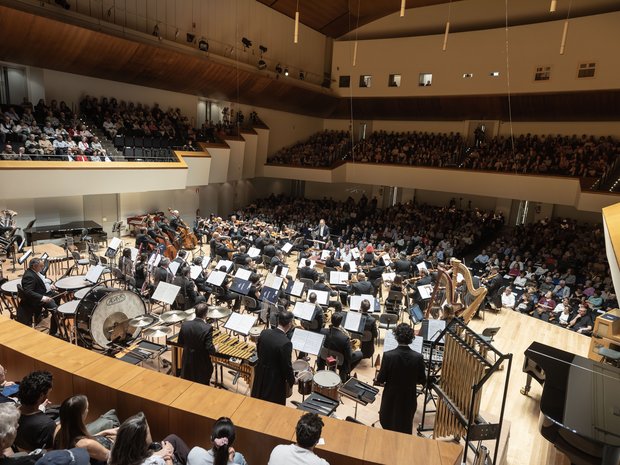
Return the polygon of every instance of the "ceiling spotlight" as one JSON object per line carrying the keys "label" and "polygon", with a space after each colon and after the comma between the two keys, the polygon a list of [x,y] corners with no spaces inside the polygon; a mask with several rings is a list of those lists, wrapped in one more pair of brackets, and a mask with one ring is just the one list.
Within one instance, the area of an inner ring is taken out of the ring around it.
{"label": "ceiling spotlight", "polygon": [[266,53],[268,49],[266,49],[268,48],[262,45],[260,45],[259,48],[261,55],[264,53]]}
{"label": "ceiling spotlight", "polygon": [[266,69],[267,65],[265,61],[262,59],[260,59],[257,66],[259,70],[263,70]]}
{"label": "ceiling spotlight", "polygon": [[245,37],[243,37],[241,41],[243,45],[244,49],[246,49],[252,47],[252,42],[248,39]]}
{"label": "ceiling spotlight", "polygon": [[287,76],[289,75],[289,71],[288,68],[285,68],[284,71],[284,75]]}
{"label": "ceiling spotlight", "polygon": [[202,51],[207,52],[209,48],[209,45],[206,39],[204,37],[202,38],[201,38],[198,44],[198,48]]}
{"label": "ceiling spotlight", "polygon": [[110,7],[107,11],[107,15],[109,18],[112,14],[112,12],[114,8],[114,6]]}
{"label": "ceiling spotlight", "polygon": [[305,80],[305,75],[304,71],[300,71],[299,74],[299,80]]}
{"label": "ceiling spotlight", "polygon": [[195,35],[191,33],[187,33],[186,36],[186,41],[189,43],[194,43],[195,41]]}
{"label": "ceiling spotlight", "polygon": [[278,63],[275,68],[276,73],[281,74],[283,70],[280,64],[281,63]]}
{"label": "ceiling spotlight", "polygon": [[152,35],[156,37],[160,37],[160,33],[159,26],[157,23],[154,27],[152,34]]}

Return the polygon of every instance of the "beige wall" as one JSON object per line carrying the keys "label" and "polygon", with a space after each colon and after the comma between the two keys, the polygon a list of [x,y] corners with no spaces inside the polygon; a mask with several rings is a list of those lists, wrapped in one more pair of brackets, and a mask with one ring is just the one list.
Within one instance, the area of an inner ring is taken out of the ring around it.
{"label": "beige wall", "polygon": [[258,134],[242,133],[242,136],[245,141],[245,148],[244,153],[243,166],[242,179],[250,179],[254,177],[256,172],[256,162],[258,143]]}
{"label": "beige wall", "polygon": [[236,181],[242,179],[243,175],[245,145],[245,141],[241,140],[226,140],[226,142],[230,148],[230,156],[228,166],[227,181]]}
{"label": "beige wall", "polygon": [[[358,41],[356,67],[352,66],[353,41],[334,42],[332,77],[337,80],[342,75],[351,75],[351,89],[336,89],[341,95],[361,97],[376,96],[419,96],[442,95],[502,94],[507,92],[506,53],[506,37],[504,28],[450,34],[447,50],[442,52],[443,34],[439,35]],[[617,62],[618,48],[620,41],[620,12],[571,19],[564,54],[560,56],[559,51],[564,21],[556,21],[510,27],[508,38],[509,44],[510,88],[513,93],[534,92],[582,91],[600,89],[617,89],[620,84],[620,67]],[[578,64],[597,62],[596,78],[576,79]],[[533,78],[537,66],[552,66],[551,80],[534,82]],[[418,83],[419,73],[433,73],[433,82],[431,87],[419,87]],[[388,85],[388,74],[402,74],[401,87],[391,89]],[[359,75],[373,75],[372,86],[368,88],[359,88]],[[491,71],[500,71],[500,76],[496,78],[488,76]],[[473,78],[463,79],[463,73],[473,73]]]}
{"label": "beige wall", "polygon": [[188,171],[186,184],[188,187],[205,185],[209,183],[210,172],[212,157],[185,157],[184,160],[188,167]]}
{"label": "beige wall", "polygon": [[222,183],[227,181],[228,169],[230,158],[230,148],[216,147],[209,147],[207,150],[211,157],[211,165],[208,184],[217,183]]}

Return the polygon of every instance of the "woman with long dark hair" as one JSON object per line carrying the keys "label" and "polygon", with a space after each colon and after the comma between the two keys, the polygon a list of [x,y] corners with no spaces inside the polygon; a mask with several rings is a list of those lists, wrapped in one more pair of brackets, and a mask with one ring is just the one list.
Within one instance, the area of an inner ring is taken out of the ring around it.
{"label": "woman with long dark hair", "polygon": [[200,447],[195,447],[190,451],[187,461],[187,465],[248,465],[243,455],[239,453],[232,447],[236,436],[234,424],[228,417],[221,417],[215,423],[211,435],[212,448],[208,450]]}
{"label": "woman with long dark hair", "polygon": [[124,421],[118,429],[116,440],[112,448],[108,465],[185,465],[187,461],[188,447],[177,435],[169,435],[160,443],[153,442],[148,424],[144,414],[140,412]]}
{"label": "woman with long dark hair", "polygon": [[53,444],[55,449],[69,449],[77,447],[86,449],[91,459],[91,462],[98,462],[105,463],[108,459],[112,445],[116,436],[117,428],[104,430],[93,436],[89,433],[85,424],[89,406],[87,397],[83,395],[77,395],[68,398],[61,404],[59,412],[60,419],[60,423],[59,427],[56,431]]}

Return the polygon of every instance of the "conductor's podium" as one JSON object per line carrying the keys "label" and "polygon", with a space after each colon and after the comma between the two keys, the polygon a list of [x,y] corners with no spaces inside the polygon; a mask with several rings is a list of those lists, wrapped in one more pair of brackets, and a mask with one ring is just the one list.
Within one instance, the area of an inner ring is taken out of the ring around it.
{"label": "conductor's podium", "polygon": [[[18,380],[33,370],[49,370],[54,378],[50,399],[55,404],[74,394],[86,394],[89,399],[89,421],[111,408],[115,408],[121,421],[141,410],[146,414],[154,440],[160,440],[169,433],[179,434],[190,446],[210,447],[209,435],[214,421],[222,416],[230,417],[237,427],[237,438],[235,444],[251,464],[267,464],[271,450],[277,445],[295,442],[295,424],[303,412],[222,390],[209,387],[132,365],[70,344],[0,316],[0,363],[8,369],[12,379]],[[436,441],[365,426],[330,418],[324,418],[325,426],[322,434],[326,444],[316,448],[316,453],[333,465],[354,464],[456,465],[460,462],[462,447],[455,444]]]}

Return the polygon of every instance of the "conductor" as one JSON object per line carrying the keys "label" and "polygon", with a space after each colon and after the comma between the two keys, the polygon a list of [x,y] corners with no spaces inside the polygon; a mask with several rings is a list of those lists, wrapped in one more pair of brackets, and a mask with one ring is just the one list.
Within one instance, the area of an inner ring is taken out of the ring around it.
{"label": "conductor", "polygon": [[398,347],[392,350],[385,352],[381,366],[376,382],[385,385],[380,407],[380,424],[385,429],[404,433],[412,434],[414,414],[417,408],[416,391],[416,384],[424,385],[426,380],[423,356],[409,347],[415,336],[412,328],[409,324],[401,323],[393,331]]}
{"label": "conductor", "polygon": [[319,225],[315,231],[316,233],[317,231],[317,239],[325,242],[329,239],[330,235],[330,231],[328,226],[325,224],[325,220],[321,219],[319,223]]}
{"label": "conductor", "polygon": [[287,383],[291,387],[295,381],[291,360],[292,350],[292,344],[286,335],[293,325],[293,316],[291,312],[286,311],[279,314],[278,327],[274,329],[266,329],[260,334],[257,345],[258,361],[251,393],[252,397],[284,405],[286,404]]}
{"label": "conductor", "polygon": [[181,378],[207,385],[209,385],[213,370],[213,365],[210,358],[210,354],[215,354],[216,350],[213,341],[212,326],[206,322],[206,317],[208,308],[207,304],[203,302],[195,306],[195,319],[190,321],[184,321],[179,332],[178,341],[183,348]]}

